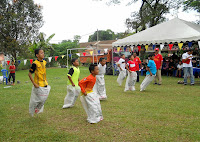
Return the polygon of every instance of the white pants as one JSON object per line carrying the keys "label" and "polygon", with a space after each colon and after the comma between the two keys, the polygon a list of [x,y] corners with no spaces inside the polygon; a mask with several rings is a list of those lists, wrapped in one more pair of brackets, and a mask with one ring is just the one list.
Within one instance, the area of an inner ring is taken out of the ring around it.
{"label": "white pants", "polygon": [[96,92],[90,92],[92,93],[88,93],[87,96],[83,96],[83,94],[80,98],[80,99],[82,103],[83,107],[85,110],[88,117],[87,120],[90,123],[97,123],[102,120],[103,120],[103,118],[100,102],[99,97],[94,93]]}
{"label": "white pants", "polygon": [[107,98],[105,84],[104,75],[96,75],[96,82],[93,88],[94,92],[98,95],[96,96],[99,96],[99,99],[102,100],[106,100]]}
{"label": "white pants", "polygon": [[121,69],[119,75],[117,79],[118,84],[121,86],[124,79],[125,79],[126,75],[126,70],[125,69],[123,70],[121,72]]}
{"label": "white pants", "polygon": [[134,71],[130,72],[128,72],[128,76],[126,80],[125,89],[124,91],[128,91],[129,90],[134,91],[135,89],[135,85],[137,78],[137,73]]}
{"label": "white pants", "polygon": [[43,87],[35,88],[33,85],[32,89],[30,101],[29,106],[29,112],[31,116],[34,116],[34,112],[39,113],[43,112],[44,106],[44,104],[47,99],[50,92],[51,87],[48,85],[47,87]]}
{"label": "white pants", "polygon": [[81,90],[79,86],[77,86],[73,87],[72,85],[68,85],[67,88],[67,94],[64,100],[64,103],[63,108],[67,108],[72,107],[74,106],[75,102],[79,95]]}
{"label": "white pants", "polygon": [[146,76],[140,86],[140,91],[141,91],[145,90],[148,85],[154,80],[155,76],[155,75],[150,76],[152,75],[146,75]]}

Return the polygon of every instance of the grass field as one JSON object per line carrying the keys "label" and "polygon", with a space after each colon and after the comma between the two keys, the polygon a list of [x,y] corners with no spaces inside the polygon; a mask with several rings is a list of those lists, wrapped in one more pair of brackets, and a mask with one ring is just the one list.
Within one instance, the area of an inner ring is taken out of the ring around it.
{"label": "grass field", "polygon": [[[178,78],[170,77],[163,77],[163,85],[159,86],[158,85],[150,84],[144,93],[139,91],[139,86],[144,78],[142,75],[140,78],[140,83],[136,83],[136,92],[123,92],[125,83],[125,80],[122,87],[117,87],[116,82],[117,76],[105,76],[106,85],[108,100],[101,103],[104,120],[97,124],[88,124],[86,120],[87,117],[79,98],[76,102],[75,107],[68,109],[62,109],[62,107],[66,93],[66,78],[67,70],[63,68],[52,68],[47,70],[47,77],[49,84],[52,88],[49,96],[45,104],[44,113],[39,114],[32,118],[29,116],[28,109],[32,85],[28,77],[28,70],[16,72],[16,80],[20,80],[22,82],[10,88],[3,88],[5,85],[0,84],[0,141],[75,141],[200,141],[200,84],[196,84],[195,86],[177,84]],[[81,68],[81,79],[89,74],[88,68]]]}

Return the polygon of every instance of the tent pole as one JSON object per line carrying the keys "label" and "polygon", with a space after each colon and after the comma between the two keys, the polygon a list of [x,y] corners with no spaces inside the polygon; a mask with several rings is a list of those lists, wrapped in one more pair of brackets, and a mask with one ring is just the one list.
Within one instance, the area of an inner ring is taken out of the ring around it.
{"label": "tent pole", "polygon": [[67,50],[67,70],[68,68],[68,48]]}
{"label": "tent pole", "polygon": [[112,47],[112,63],[113,75],[115,74],[114,66],[114,62],[113,57],[114,47]]}

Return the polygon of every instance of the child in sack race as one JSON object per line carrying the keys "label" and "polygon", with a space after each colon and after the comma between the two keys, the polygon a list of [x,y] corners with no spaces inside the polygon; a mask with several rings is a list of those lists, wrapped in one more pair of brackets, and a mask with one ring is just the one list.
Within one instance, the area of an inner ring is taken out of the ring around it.
{"label": "child in sack race", "polygon": [[99,70],[98,76],[97,74],[96,77],[96,82],[94,86],[94,90],[97,94],[98,95],[100,100],[106,100],[107,98],[105,84],[104,75],[106,71],[106,60],[104,58],[100,58],[98,66]]}
{"label": "child in sack race", "polygon": [[133,55],[129,55],[129,60],[126,66],[126,68],[128,72],[128,76],[126,80],[125,88],[124,92],[129,91],[127,90],[134,91],[135,91],[135,85],[137,78],[137,68],[136,64],[137,64],[135,60],[134,62],[134,57]]}
{"label": "child in sack race", "polygon": [[125,65],[126,67],[125,60],[125,55],[123,54],[121,54],[121,57],[117,63],[118,69],[119,67],[119,72],[120,72],[118,77],[117,80],[117,81],[120,87],[122,84],[122,83],[126,76],[126,72]]}
{"label": "child in sack race", "polygon": [[103,120],[103,117],[100,103],[99,96],[93,90],[94,85],[96,81],[96,75],[98,75],[99,71],[98,66],[93,64],[91,64],[89,68],[89,70],[91,74],[87,77],[86,77],[80,81],[79,80],[79,85],[81,89],[82,94],[80,98],[81,101],[84,109],[85,109],[87,116],[87,121],[92,124],[94,123],[98,123],[99,121]]}
{"label": "child in sack race", "polygon": [[[33,62],[33,63],[29,71],[29,73],[28,75],[33,85],[31,95],[29,106],[29,112],[32,117],[34,116],[34,112],[35,114],[43,112],[44,106],[44,104],[47,99],[51,88],[48,84],[46,77],[46,61],[42,59],[44,59],[44,51],[41,49],[36,49],[35,51],[35,55],[37,58],[37,60]],[[35,73],[34,79],[33,80],[32,74]]]}
{"label": "child in sack race", "polygon": [[67,94],[64,100],[64,103],[63,108],[69,108],[74,106],[75,102],[79,95],[81,90],[78,84],[80,72],[80,70],[78,66],[79,66],[79,62],[77,58],[73,58],[72,61],[73,66],[69,71],[67,75],[68,76],[67,89]]}
{"label": "child in sack race", "polygon": [[146,76],[140,86],[140,91],[144,91],[149,84],[155,79],[156,73],[157,72],[156,65],[154,61],[154,54],[150,54],[149,57],[149,61],[147,67],[146,71],[147,69]]}

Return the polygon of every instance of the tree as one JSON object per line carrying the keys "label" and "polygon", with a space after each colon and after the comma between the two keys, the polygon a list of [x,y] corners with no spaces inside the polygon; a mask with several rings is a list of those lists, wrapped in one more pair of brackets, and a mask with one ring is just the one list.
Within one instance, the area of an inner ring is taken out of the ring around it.
{"label": "tree", "polygon": [[[99,30],[98,33],[98,38],[99,42],[101,40],[111,40],[115,39],[115,35],[113,31],[109,29],[105,31],[103,30]],[[97,41],[97,31],[92,35],[90,35],[88,40],[89,42],[96,41]]]}
{"label": "tree", "polygon": [[198,12],[199,14],[200,12],[200,1],[198,0],[185,0],[184,3],[184,10],[194,10]]}
{"label": "tree", "polygon": [[14,1],[8,0],[1,0],[0,3],[0,52],[4,52],[4,54],[10,55],[16,60],[17,60],[17,56],[24,52],[29,50],[28,49],[29,41],[32,41],[38,34],[40,28],[42,27],[43,23],[41,11],[41,6],[36,4],[34,4],[33,0],[12,0]]}

